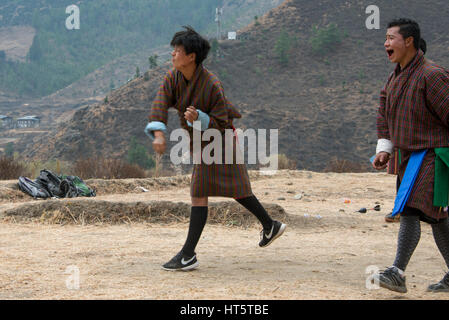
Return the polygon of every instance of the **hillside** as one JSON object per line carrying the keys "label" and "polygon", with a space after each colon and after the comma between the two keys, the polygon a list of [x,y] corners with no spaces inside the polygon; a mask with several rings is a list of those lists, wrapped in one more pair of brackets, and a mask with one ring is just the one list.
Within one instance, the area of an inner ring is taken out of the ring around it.
{"label": "hillside", "polygon": [[[160,46],[128,53],[110,61],[97,69],[71,84],[43,98],[44,101],[60,101],[76,99],[84,99],[91,97],[103,96],[111,90],[126,84],[129,79],[134,77],[137,66],[142,71],[146,70],[149,64],[148,60],[149,56],[158,55],[157,62],[160,66],[170,59],[170,50],[169,45],[165,44]],[[270,9],[280,4],[283,0],[260,0],[256,1],[246,0],[223,0],[222,32],[223,36],[230,30],[236,30],[244,26],[253,21],[255,15],[260,15],[265,13]],[[216,35],[216,25],[211,22],[203,32],[209,37]],[[212,22],[213,14],[207,17]]]}
{"label": "hillside", "polygon": [[[243,118],[235,123],[240,128],[279,128],[279,151],[296,161],[299,169],[322,170],[333,157],[352,161],[368,168],[368,159],[374,152],[376,143],[375,118],[379,92],[394,66],[388,63],[383,47],[386,22],[394,17],[401,16],[413,17],[420,22],[423,36],[428,43],[428,57],[443,66],[449,67],[448,37],[444,32],[449,15],[445,1],[431,0],[432,5],[414,1],[381,1],[377,3],[381,11],[381,30],[367,30],[365,25],[367,1],[348,2],[344,0],[311,2],[304,0],[288,0],[239,32],[240,41],[220,41],[218,57],[211,56],[205,65],[216,73],[224,83],[226,94],[242,111]],[[76,112],[72,120],[62,125],[59,130],[30,142],[22,141],[22,149],[27,157],[69,158],[98,154],[110,156],[123,156],[132,135],[137,137],[150,148],[150,143],[143,133],[150,104],[159,85],[160,79],[169,66],[163,66],[149,72],[149,81],[139,78],[116,90],[108,96],[109,103],[86,106]],[[311,31],[314,24],[323,32],[334,32],[334,37],[341,37],[341,42],[314,52],[310,41],[321,34]],[[177,117],[171,116],[169,128],[178,128]]]}
{"label": "hillside", "polygon": [[[173,33],[178,23],[184,23],[189,20],[200,29],[207,27],[213,19],[207,19],[221,0],[202,2],[195,0],[175,0],[170,2],[160,1],[135,0],[131,1],[113,0],[82,1],[78,3],[80,24],[79,29],[70,30],[66,26],[66,20],[69,16],[66,12],[67,3],[49,0],[34,2],[22,0],[23,1],[7,1],[0,9],[0,15],[5,17],[1,22],[7,26],[24,25],[31,25],[36,31],[25,62],[1,61],[3,65],[0,69],[0,86],[27,97],[41,97],[52,93],[70,84],[112,60],[128,53],[140,51],[155,47],[165,42],[169,35]],[[197,6],[196,15],[190,17],[187,13],[190,6]]]}
{"label": "hillside", "polygon": [[[261,10],[265,12],[281,1],[264,0],[256,2],[247,0],[234,1],[214,0],[205,1],[197,0],[176,0],[170,1],[148,0],[109,0],[81,1],[77,2],[80,22],[79,29],[69,30],[66,26],[66,19],[70,17],[65,11],[69,4],[58,1],[48,0],[31,1],[25,0],[14,1],[6,0],[0,6],[0,91],[10,91],[25,98],[42,97],[54,93],[79,80],[103,66],[124,56],[136,54],[143,56],[151,50],[167,43],[172,34],[183,25],[190,24],[202,32],[214,30],[215,7],[224,6],[228,11],[223,16],[223,21],[228,28],[242,26],[242,20],[248,22],[248,16]],[[139,61],[135,59],[130,64],[132,72],[125,75],[126,79],[133,76]],[[118,85],[117,79],[108,76],[108,89],[112,80]],[[18,33],[23,27],[31,31]],[[190,8],[195,8],[193,15]]]}
{"label": "hillside", "polygon": [[36,32],[34,28],[27,26],[12,26],[14,27],[0,28],[0,51],[3,51],[5,54],[5,59],[15,61],[26,62],[26,57],[32,44]]}

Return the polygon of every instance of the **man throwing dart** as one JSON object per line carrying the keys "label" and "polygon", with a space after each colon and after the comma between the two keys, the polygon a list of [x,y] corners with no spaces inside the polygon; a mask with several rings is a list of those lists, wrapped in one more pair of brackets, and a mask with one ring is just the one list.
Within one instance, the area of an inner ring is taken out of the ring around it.
{"label": "man throwing dart", "polygon": [[[208,54],[210,47],[209,42],[190,27],[184,27],[185,30],[176,33],[171,41],[173,69],[167,73],[153,103],[145,132],[153,139],[153,149],[160,154],[164,153],[166,146],[165,135],[169,108],[173,106],[178,112],[181,127],[189,133],[190,139],[190,153],[194,155],[193,144],[194,132],[197,128],[203,131],[213,128],[222,133],[223,142],[228,142],[223,136],[226,129],[234,129],[232,122],[234,118],[241,118],[240,114],[236,109],[226,98],[221,84],[217,77],[206,69],[202,64]],[[208,210],[208,197],[213,196],[229,197],[233,198],[255,215],[263,226],[259,246],[264,247],[268,246],[284,232],[286,225],[271,218],[252,192],[248,174],[245,164],[237,164],[236,161],[206,164],[201,156],[201,163],[194,163],[190,189],[192,205],[188,234],[184,245],[180,252],[162,266],[166,270],[191,270],[197,268],[198,264],[195,249],[207,220]],[[235,161],[236,145],[236,135],[231,148]],[[225,159],[226,144],[222,143],[223,153],[219,156]],[[201,142],[201,149],[205,147]],[[196,126],[200,122],[200,128]]]}

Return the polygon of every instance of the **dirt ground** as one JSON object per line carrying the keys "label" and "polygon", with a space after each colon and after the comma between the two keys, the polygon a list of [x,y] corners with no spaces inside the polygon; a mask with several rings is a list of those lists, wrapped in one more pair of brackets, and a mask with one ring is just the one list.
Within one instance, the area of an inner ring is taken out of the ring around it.
{"label": "dirt ground", "polygon": [[[395,177],[380,173],[348,174],[320,173],[288,170],[269,177],[254,178],[252,182],[253,191],[263,203],[276,204],[284,208],[289,225],[283,235],[267,248],[258,248],[260,226],[254,218],[251,225],[246,227],[209,222],[196,249],[200,267],[192,272],[166,272],[160,266],[180,250],[187,234],[188,222],[185,218],[158,223],[131,220],[113,224],[100,221],[90,224],[75,219],[74,223],[56,224],[44,219],[20,219],[16,209],[14,219],[7,215],[7,211],[25,205],[37,205],[47,200],[13,202],[0,197],[0,299],[376,299],[449,299],[449,294],[431,294],[425,292],[427,285],[440,280],[447,268],[433,240],[430,226],[423,224],[421,240],[406,271],[408,294],[399,294],[384,289],[367,288],[368,270],[390,266],[395,256],[398,223],[385,223],[384,216],[394,207]],[[132,203],[164,200],[189,203],[189,187],[184,184],[173,185],[144,192],[137,190],[122,194],[100,195],[89,201]],[[369,210],[364,214],[355,211],[363,207],[372,208],[377,204],[381,205],[381,211]],[[231,200],[223,198],[209,198],[211,203]],[[72,200],[62,199],[61,203]]]}

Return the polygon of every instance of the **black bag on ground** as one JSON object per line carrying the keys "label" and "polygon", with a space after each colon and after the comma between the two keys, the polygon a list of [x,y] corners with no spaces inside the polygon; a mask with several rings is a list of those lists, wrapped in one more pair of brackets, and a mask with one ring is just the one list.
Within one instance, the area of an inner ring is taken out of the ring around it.
{"label": "black bag on ground", "polygon": [[61,198],[65,197],[65,195],[64,190],[61,190],[61,184],[62,180],[56,175],[50,171],[45,169],[40,171],[40,175],[39,176],[36,180],[36,182],[46,188],[46,189],[50,194],[52,196]]}
{"label": "black bag on ground", "polygon": [[51,197],[51,194],[42,186],[34,181],[33,181],[26,177],[19,177],[19,181],[18,185],[20,190],[25,193],[35,198],[47,198]]}
{"label": "black bag on ground", "polygon": [[70,198],[82,196],[91,197],[96,196],[96,192],[85,184],[83,180],[76,176],[64,176],[66,175],[58,176],[46,169],[40,171],[40,175],[33,181],[25,177],[19,177],[19,189],[35,198],[48,198],[52,197],[63,198]]}

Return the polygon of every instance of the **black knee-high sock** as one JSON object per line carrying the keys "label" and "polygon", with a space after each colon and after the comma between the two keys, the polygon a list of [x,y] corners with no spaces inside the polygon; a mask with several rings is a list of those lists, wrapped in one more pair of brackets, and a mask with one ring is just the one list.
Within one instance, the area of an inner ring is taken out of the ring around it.
{"label": "black knee-high sock", "polygon": [[420,221],[418,216],[407,216],[401,215],[400,224],[400,228],[398,238],[397,250],[396,257],[395,261],[393,265],[402,270],[405,271],[406,268],[414,251],[415,250],[420,239],[421,231],[420,225]]}
{"label": "black knee-high sock", "polygon": [[272,218],[271,218],[263,207],[258,200],[253,194],[252,196],[244,198],[238,199],[234,199],[238,202],[253,214],[260,221],[263,226],[264,230],[268,232],[271,230],[273,222]]}
{"label": "black knee-high sock", "polygon": [[207,220],[208,211],[208,207],[193,206],[191,209],[191,213],[189,227],[188,235],[185,243],[182,249],[183,253],[189,257],[192,257],[195,253],[195,248],[199,240]]}
{"label": "black knee-high sock", "polygon": [[433,235],[438,248],[444,259],[449,269],[449,228],[448,219],[445,219],[439,223],[430,225],[432,226]]}

